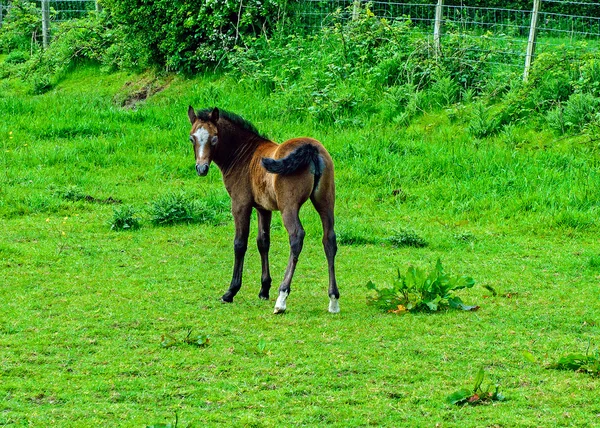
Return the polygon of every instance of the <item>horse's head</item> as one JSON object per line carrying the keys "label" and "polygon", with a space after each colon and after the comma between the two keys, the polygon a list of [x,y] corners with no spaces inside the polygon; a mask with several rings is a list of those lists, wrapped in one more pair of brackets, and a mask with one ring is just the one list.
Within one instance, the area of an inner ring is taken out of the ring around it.
{"label": "horse's head", "polygon": [[215,107],[208,116],[200,118],[196,114],[193,107],[189,105],[188,112],[188,116],[192,126],[189,139],[193,145],[196,161],[196,170],[199,176],[203,176],[207,175],[209,167],[213,157],[214,149],[218,141],[218,133],[216,124],[219,118],[219,110]]}

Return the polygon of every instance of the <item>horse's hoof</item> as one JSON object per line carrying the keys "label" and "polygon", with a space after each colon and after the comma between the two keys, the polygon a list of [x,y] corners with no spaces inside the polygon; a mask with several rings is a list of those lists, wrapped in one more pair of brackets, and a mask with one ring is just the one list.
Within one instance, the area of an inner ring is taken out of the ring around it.
{"label": "horse's hoof", "polygon": [[284,308],[275,307],[274,312],[274,314],[283,314],[286,310],[285,306]]}
{"label": "horse's hoof", "polygon": [[221,302],[224,303],[233,303],[233,299],[234,298],[223,295],[221,298]]}
{"label": "horse's hoof", "polygon": [[268,294],[266,295],[260,294],[258,295],[259,299],[267,301],[269,300],[269,296]]}

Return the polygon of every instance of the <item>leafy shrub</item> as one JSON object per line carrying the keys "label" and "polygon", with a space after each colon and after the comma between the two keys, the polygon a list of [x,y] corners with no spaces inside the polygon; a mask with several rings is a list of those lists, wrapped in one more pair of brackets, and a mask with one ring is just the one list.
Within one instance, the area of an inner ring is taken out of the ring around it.
{"label": "leafy shrub", "polygon": [[579,132],[589,123],[593,121],[600,105],[600,102],[597,97],[589,93],[574,93],[569,98],[566,103],[560,105],[553,110],[549,111],[546,116],[547,121],[550,127],[561,133],[572,132]]}
{"label": "leafy shrub", "polygon": [[30,54],[29,53],[25,51],[14,50],[9,52],[4,61],[8,64],[20,64],[24,63],[30,58]]}
{"label": "leafy shrub", "polygon": [[368,303],[382,310],[398,313],[424,311],[434,312],[447,307],[465,310],[477,310],[478,306],[466,306],[459,297],[452,294],[456,291],[465,288],[473,288],[474,280],[468,276],[452,277],[445,273],[439,258],[435,267],[428,275],[424,270],[410,266],[404,276],[399,270],[391,288],[378,289],[373,282],[369,281],[366,286],[370,290],[374,291],[377,295],[368,297]]}
{"label": "leafy shrub", "polygon": [[0,27],[0,52],[25,51],[33,51],[39,48],[42,34],[41,27],[41,16],[39,11],[36,7],[35,2],[31,2],[27,0],[11,0],[8,14],[4,18]]}
{"label": "leafy shrub", "polygon": [[133,46],[144,51],[151,64],[163,66],[175,71],[192,72],[202,69],[208,64],[218,64],[236,44],[250,36],[259,34],[263,31],[269,33],[275,26],[277,17],[285,14],[286,0],[246,0],[241,8],[238,0],[191,2],[180,0],[158,0],[151,2],[143,0],[105,0],[106,9],[110,11],[110,19],[114,26],[123,28],[124,46]]}
{"label": "leafy shrub", "polygon": [[113,217],[110,223],[111,229],[117,231],[134,230],[140,228],[140,219],[137,215],[137,210],[130,206],[122,206],[114,209],[113,213]]}
{"label": "leafy shrub", "polygon": [[391,245],[398,248],[401,247],[413,247],[418,248],[425,247],[428,245],[427,241],[417,234],[414,230],[408,229],[401,229],[396,231],[394,235],[388,239]]}

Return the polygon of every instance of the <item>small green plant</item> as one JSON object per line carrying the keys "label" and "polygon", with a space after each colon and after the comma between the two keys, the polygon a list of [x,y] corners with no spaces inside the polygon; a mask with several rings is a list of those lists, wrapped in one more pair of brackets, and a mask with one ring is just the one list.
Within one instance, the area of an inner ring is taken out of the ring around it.
{"label": "small green plant", "polygon": [[414,231],[410,229],[401,229],[397,231],[393,236],[388,239],[391,245],[397,248],[404,247],[412,247],[419,248],[426,247],[428,244],[426,240],[420,236]]}
{"label": "small green plant", "polygon": [[452,308],[470,311],[478,310],[479,306],[466,306],[458,296],[452,295],[455,291],[465,288],[473,288],[474,280],[467,276],[451,276],[445,273],[441,262],[438,258],[435,268],[428,274],[422,269],[410,266],[405,275],[401,274],[399,269],[391,288],[377,288],[373,282],[369,281],[366,286],[370,290],[374,291],[377,295],[368,297],[368,303],[388,312],[398,313],[415,312],[421,311],[434,312],[447,308]]}
{"label": "small green plant", "polygon": [[64,188],[57,189],[55,192],[56,195],[65,200],[74,202],[84,200],[86,196],[78,186],[72,186],[68,186]]}
{"label": "small green plant", "polygon": [[110,223],[111,229],[117,231],[134,230],[139,228],[141,224],[140,219],[137,215],[137,210],[130,206],[123,206],[114,209],[113,213],[113,217]]}
{"label": "small green plant", "polygon": [[499,125],[498,120],[490,116],[489,108],[487,108],[481,103],[477,103],[474,108],[472,118],[468,126],[469,133],[478,138],[488,137],[498,131]]}
{"label": "small green plant", "polygon": [[481,388],[485,375],[484,369],[480,369],[476,376],[474,387],[471,389],[462,389],[451,394],[446,399],[447,402],[454,405],[462,405],[467,404],[472,405],[485,404],[494,401],[504,401],[505,397],[499,392],[499,385],[497,384],[493,385],[493,392],[491,391],[492,385],[488,385],[486,389]]}
{"label": "small green plant", "polygon": [[164,196],[153,202],[149,210],[151,222],[155,225],[171,225],[181,223],[190,223],[196,221],[198,204],[182,193],[176,194],[171,193]]}
{"label": "small green plant", "polygon": [[174,335],[168,333],[161,336],[161,340],[160,345],[164,348],[169,348],[177,345],[183,343],[194,346],[199,347],[205,347],[209,346],[210,342],[210,337],[206,334],[201,334],[197,335],[192,333],[193,329],[189,328],[187,334],[182,340],[178,340]]}
{"label": "small green plant", "polygon": [[260,339],[258,342],[257,347],[257,352],[260,354],[267,354],[268,352],[267,347],[267,343],[264,339]]}
{"label": "small green plant", "polygon": [[593,376],[600,376],[600,353],[597,351],[591,354],[586,351],[586,354],[578,353],[573,353],[563,356],[555,363],[549,365],[548,369],[567,370],[589,374]]}

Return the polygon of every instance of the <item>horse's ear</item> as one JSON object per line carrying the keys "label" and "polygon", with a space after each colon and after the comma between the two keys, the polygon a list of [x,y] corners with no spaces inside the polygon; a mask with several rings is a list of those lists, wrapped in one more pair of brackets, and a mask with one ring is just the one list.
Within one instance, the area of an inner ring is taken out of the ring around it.
{"label": "horse's ear", "polygon": [[188,108],[188,116],[191,123],[192,124],[194,124],[197,119],[197,117],[195,113],[194,108],[190,105]]}
{"label": "horse's ear", "polygon": [[219,110],[216,106],[212,111],[210,117],[211,122],[215,123],[216,124],[219,118]]}

